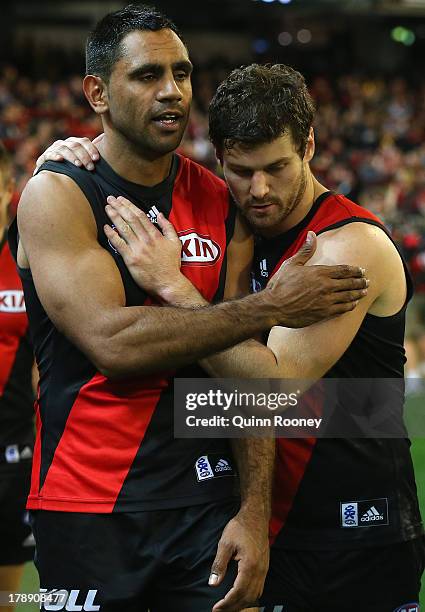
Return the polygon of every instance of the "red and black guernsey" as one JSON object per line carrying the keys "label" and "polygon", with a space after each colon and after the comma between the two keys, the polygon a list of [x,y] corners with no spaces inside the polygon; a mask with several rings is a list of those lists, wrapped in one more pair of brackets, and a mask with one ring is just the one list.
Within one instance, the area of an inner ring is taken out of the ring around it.
{"label": "red and black guernsey", "polygon": [[[33,353],[29,337],[28,324],[21,281],[18,275],[15,262],[10,252],[5,233],[0,239],[0,448],[4,450],[7,446],[14,445],[20,447],[33,446],[33,421],[34,411],[33,407],[32,376]],[[1,455],[0,463],[8,459]]]}
{"label": "red and black guernsey", "polygon": [[[277,463],[271,531],[271,539],[275,547],[299,549],[344,549],[371,546],[412,539],[423,533],[407,433],[406,437],[379,439],[370,438],[330,439],[279,439],[277,445]],[[404,346],[405,309],[412,294],[412,282],[404,264],[408,289],[406,303],[395,316],[379,317],[367,314],[358,332],[347,350],[334,366],[327,372],[326,377],[376,379],[402,379],[405,360]],[[376,216],[342,196],[326,192],[317,199],[308,214],[298,225],[282,235],[269,239],[257,238],[253,276],[254,289],[263,288],[282,262],[296,253],[304,242],[308,231],[312,230],[320,234],[354,222],[369,223],[387,231]],[[338,418],[348,418],[350,407],[344,404]],[[401,398],[399,415],[400,427],[404,430]]]}
{"label": "red and black guernsey", "polygon": [[[117,381],[110,380],[101,375],[83,353],[55,328],[40,303],[29,271],[21,270],[31,331],[40,372],[40,394],[37,404],[37,433],[31,489],[27,508],[48,510],[104,513],[181,507],[231,498],[236,492],[234,470],[227,476],[198,482],[195,464],[199,457],[208,455],[210,462],[224,458],[232,464],[228,441],[173,439],[173,377],[178,376],[206,376],[196,365],[182,370]],[[124,180],[102,158],[91,173],[67,163],[47,162],[40,169],[67,175],[74,180],[87,198],[97,223],[99,244],[111,254],[120,272],[126,295],[126,306],[155,305],[151,298],[133,281],[121,257],[107,241],[102,227],[110,222],[105,212],[106,198],[110,195],[126,197],[143,210],[154,223],[158,212],[162,212],[174,225],[182,240],[182,271],[208,301],[222,300],[225,280],[226,249],[234,230],[235,213],[224,182],[198,164],[174,154],[170,175],[159,185],[149,188]]]}

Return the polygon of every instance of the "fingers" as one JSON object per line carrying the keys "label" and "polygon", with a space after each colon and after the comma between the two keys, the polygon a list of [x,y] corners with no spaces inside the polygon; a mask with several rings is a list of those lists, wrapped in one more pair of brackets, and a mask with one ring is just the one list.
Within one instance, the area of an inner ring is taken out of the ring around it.
{"label": "fingers", "polygon": [[52,147],[52,149],[55,153],[59,153],[65,159],[77,166],[84,166],[87,170],[91,171],[95,168],[93,161],[97,161],[99,158],[99,153],[97,149],[88,138],[77,138],[71,137],[66,140],[58,147]]}
{"label": "fingers", "polygon": [[104,133],[102,133],[93,139],[92,144],[96,146],[97,145],[102,141],[104,137]]}
{"label": "fingers", "polygon": [[367,289],[363,289],[361,290],[345,291],[333,293],[333,298],[336,303],[340,303],[357,302],[363,298],[367,295]]}
{"label": "fingers", "polygon": [[104,225],[104,231],[112,247],[125,259],[128,253],[129,249],[128,245],[122,237],[113,229],[108,225]]}
{"label": "fingers", "polygon": [[336,279],[332,281],[333,283],[334,291],[338,291],[359,290],[368,288],[370,283],[369,279],[363,277],[360,278],[354,278]]}
{"label": "fingers", "polygon": [[232,558],[234,551],[233,547],[228,544],[221,538],[218,544],[217,552],[211,568],[211,571],[208,583],[211,586],[215,586],[220,584],[224,577],[226,573],[228,564]]}
{"label": "fingers", "polygon": [[97,149],[88,138],[75,138],[71,137],[66,140],[59,140],[54,142],[37,160],[36,165],[36,170],[43,163],[47,161],[61,161],[66,160],[79,167],[83,166],[88,170],[92,171],[95,167],[93,161],[99,160],[99,153]]}
{"label": "fingers", "polygon": [[121,236],[127,243],[132,240],[134,236],[147,242],[156,237],[160,232],[152,223],[144,213],[127,199],[121,196],[117,198],[113,196],[108,196],[107,201],[108,205],[104,208],[109,217],[117,228]]}
{"label": "fingers", "polygon": [[357,266],[341,265],[335,266],[316,266],[323,271],[326,271],[329,277],[336,279],[350,278],[351,277],[356,278],[360,278],[365,276],[365,269]]}
{"label": "fingers", "polygon": [[172,241],[176,241],[180,242],[178,235],[172,223],[166,219],[166,217],[162,214],[164,213],[160,213],[157,218],[158,225],[160,228],[164,237]]}
{"label": "fingers", "polygon": [[47,161],[63,161],[63,157],[58,151],[59,147],[63,144],[64,140],[57,140],[43,153],[38,157],[33,175],[35,174],[40,166]]}
{"label": "fingers", "polygon": [[256,577],[256,566],[245,559],[240,559],[238,563],[238,573],[233,586],[228,592],[223,599],[216,603],[213,608],[213,612],[229,612],[235,610],[240,610],[254,604],[261,592],[261,588]]}

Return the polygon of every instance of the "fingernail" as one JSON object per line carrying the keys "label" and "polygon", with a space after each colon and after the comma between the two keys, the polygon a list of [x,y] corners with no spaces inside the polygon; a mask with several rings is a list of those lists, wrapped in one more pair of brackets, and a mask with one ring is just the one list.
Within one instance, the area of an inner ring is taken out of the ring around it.
{"label": "fingernail", "polygon": [[91,162],[89,162],[86,167],[87,169],[91,171],[94,170],[94,166],[95,167],[93,163]]}
{"label": "fingernail", "polygon": [[99,155],[97,154],[92,154],[92,158],[94,162],[95,161],[99,159]]}
{"label": "fingernail", "polygon": [[366,286],[367,288],[370,284],[370,283],[369,279],[366,279],[365,283],[366,281]]}
{"label": "fingernail", "polygon": [[362,275],[363,277],[365,274],[365,268],[360,268]]}
{"label": "fingernail", "polygon": [[307,233],[306,244],[310,246],[312,244],[313,238],[313,233],[310,231]]}
{"label": "fingernail", "polygon": [[368,292],[367,289],[364,289],[361,291],[362,295],[367,295]]}
{"label": "fingernail", "polygon": [[111,204],[113,203],[115,199],[113,195],[112,197],[111,195],[107,197],[107,202]]}
{"label": "fingernail", "polygon": [[218,581],[218,575],[214,573],[212,573],[209,578],[208,584],[211,585],[215,585]]}
{"label": "fingernail", "polygon": [[81,161],[77,159],[77,160],[74,161],[74,164],[77,166],[81,166]]}
{"label": "fingernail", "polygon": [[61,160],[61,155],[60,154],[56,154],[55,157],[55,159],[59,160],[60,158]]}

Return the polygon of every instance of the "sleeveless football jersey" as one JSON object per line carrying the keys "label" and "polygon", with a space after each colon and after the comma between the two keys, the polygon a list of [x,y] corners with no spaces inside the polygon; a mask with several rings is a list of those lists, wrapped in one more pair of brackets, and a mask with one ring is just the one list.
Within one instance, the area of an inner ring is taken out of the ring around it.
{"label": "sleeveless football jersey", "polygon": [[[223,457],[233,466],[229,441],[173,439],[173,377],[178,376],[206,376],[196,365],[177,372],[165,372],[116,381],[105,378],[78,348],[54,327],[38,299],[30,272],[21,269],[31,331],[40,372],[40,394],[37,404],[37,434],[31,490],[28,503],[28,508],[80,512],[109,512],[181,507],[225,499],[235,495],[236,476],[233,468],[226,475],[213,469]],[[130,182],[117,175],[103,158],[92,173],[68,163],[47,162],[41,169],[63,174],[72,178],[82,190],[92,209],[98,227],[98,241],[112,256],[120,272],[125,290],[127,306],[157,305],[132,279],[121,257],[108,242],[102,227],[111,223],[105,211],[107,195],[125,196],[144,211],[154,224],[160,211],[174,224],[182,243],[182,271],[208,301],[222,300],[225,280],[226,248],[233,233],[235,216],[224,182],[205,169],[186,158],[174,155],[170,175],[161,183],[151,188]],[[207,457],[214,473],[203,481],[197,462]]]}
{"label": "sleeveless football jersey", "polygon": [[[273,510],[271,525],[271,539],[275,546],[301,549],[352,548],[383,544],[415,538],[422,534],[422,526],[409,447],[410,443],[407,437],[379,439],[370,438],[340,439],[278,439]],[[358,332],[347,350],[325,376],[334,378],[403,379],[405,358],[403,345],[404,337],[405,309],[412,294],[412,285],[406,265],[407,297],[403,308],[394,316],[382,317],[367,314]],[[369,223],[387,231],[376,216],[342,196],[327,192],[318,197],[308,214],[299,224],[282,235],[267,239],[257,238],[253,274],[254,289],[264,288],[282,262],[296,253],[304,242],[308,231],[313,229],[318,235],[353,222]],[[403,397],[398,415],[400,431],[405,431],[402,419]],[[344,422],[344,411],[351,411],[347,401],[337,416]]]}
{"label": "sleeveless football jersey", "polygon": [[11,255],[5,234],[0,240],[0,447],[5,454],[0,459],[0,464],[4,461],[11,463],[19,461],[21,452],[26,448],[26,459],[31,457],[30,450],[33,444],[33,421],[34,411],[33,407],[32,376],[33,353],[29,338],[27,319],[22,285],[17,272],[15,262]]}

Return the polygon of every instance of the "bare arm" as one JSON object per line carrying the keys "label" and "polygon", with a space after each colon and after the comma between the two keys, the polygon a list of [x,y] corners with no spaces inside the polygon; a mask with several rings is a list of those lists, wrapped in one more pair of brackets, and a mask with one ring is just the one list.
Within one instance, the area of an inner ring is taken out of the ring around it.
{"label": "bare arm", "polygon": [[[32,179],[25,189],[18,211],[18,223],[23,248],[19,251],[20,265],[31,268],[37,292],[46,311],[56,327],[70,338],[106,376],[113,377],[141,374],[173,368],[196,361],[204,356],[232,345],[280,322],[306,324],[306,320],[300,320],[300,288],[295,275],[282,287],[233,302],[192,310],[169,307],[125,307],[125,296],[120,274],[110,254],[98,244],[95,222],[86,200],[74,182],[66,176],[43,172]],[[317,298],[318,307],[314,315],[323,309]]]}
{"label": "bare arm", "polygon": [[226,377],[261,378],[301,378],[313,380],[320,378],[332,367],[348,348],[368,311],[383,316],[397,312],[404,302],[406,291],[404,273],[401,261],[394,246],[380,229],[361,223],[355,223],[319,236],[317,251],[308,264],[333,264],[343,261],[366,268],[370,283],[368,294],[359,304],[356,309],[341,316],[317,323],[309,327],[297,330],[279,326],[275,326],[270,332],[267,347],[251,340],[219,354],[203,360],[203,366],[214,376]]}

